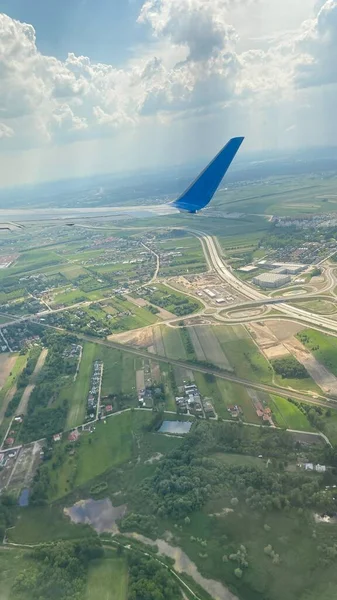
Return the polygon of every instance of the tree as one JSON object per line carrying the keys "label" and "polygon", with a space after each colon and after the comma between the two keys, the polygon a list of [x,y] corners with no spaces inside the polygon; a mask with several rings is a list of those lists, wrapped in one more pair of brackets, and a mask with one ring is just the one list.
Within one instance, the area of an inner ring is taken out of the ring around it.
{"label": "tree", "polygon": [[235,576],[239,579],[241,579],[243,575],[243,571],[239,568],[236,568],[234,571]]}

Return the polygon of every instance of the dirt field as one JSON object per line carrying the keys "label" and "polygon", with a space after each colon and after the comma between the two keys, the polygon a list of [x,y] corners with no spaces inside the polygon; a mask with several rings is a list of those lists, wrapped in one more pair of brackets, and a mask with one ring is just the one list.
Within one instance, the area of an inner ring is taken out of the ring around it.
{"label": "dirt field", "polygon": [[337,396],[337,378],[331,373],[305,348],[301,342],[294,337],[292,337],[284,343],[286,347],[306,369],[317,385],[326,393]]}
{"label": "dirt field", "polygon": [[153,361],[150,361],[151,372],[151,376],[152,380],[158,382],[158,383],[161,382],[161,374],[160,367],[158,363]]}
{"label": "dirt field", "polygon": [[24,391],[19,405],[16,412],[17,415],[25,414],[27,410],[28,402],[31,394],[35,386],[37,377],[42,369],[46,359],[48,353],[48,349],[44,348],[41,352],[37,362],[33,373],[31,377],[31,383],[27,385]]}
{"label": "dirt field", "polygon": [[121,343],[128,344],[139,347],[148,347],[154,344],[153,335],[153,326],[148,327],[112,335],[108,336],[107,340],[115,341]]}
{"label": "dirt field", "polygon": [[282,344],[278,344],[276,345],[268,348],[264,348],[263,351],[268,360],[272,360],[278,358],[288,355],[289,355],[289,352],[287,348]]}
{"label": "dirt field", "polygon": [[28,487],[32,480],[41,461],[40,453],[43,445],[42,442],[32,442],[34,443],[22,447],[19,453],[16,461],[7,483],[8,489],[12,492],[19,493],[22,488]]}
{"label": "dirt field", "polygon": [[136,383],[137,391],[142,390],[145,388],[145,378],[144,369],[141,369],[136,371]]}
{"label": "dirt field", "polygon": [[278,345],[279,341],[277,337],[269,327],[269,323],[261,322],[255,322],[257,323],[252,323],[247,326],[247,328],[261,349],[265,350],[266,349]]}
{"label": "dirt field", "polygon": [[306,327],[296,322],[288,321],[281,319],[283,320],[272,320],[268,321],[268,328],[272,331],[279,341],[287,340],[290,337],[295,335],[301,331]]}
{"label": "dirt field", "polygon": [[10,354],[6,353],[1,353],[0,356],[0,389],[4,385],[7,379],[7,378],[14,367],[15,363],[17,359],[17,355]]}

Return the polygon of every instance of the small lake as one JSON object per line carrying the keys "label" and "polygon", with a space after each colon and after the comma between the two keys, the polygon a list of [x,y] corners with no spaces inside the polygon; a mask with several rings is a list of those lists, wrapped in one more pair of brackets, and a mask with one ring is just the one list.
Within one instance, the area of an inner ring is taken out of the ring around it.
{"label": "small lake", "polygon": [[161,426],[159,430],[159,433],[163,433],[176,434],[184,435],[188,433],[191,429],[192,423],[187,421],[164,421]]}
{"label": "small lake", "polygon": [[73,505],[72,507],[64,508],[64,512],[71,520],[74,523],[90,524],[94,528],[97,533],[110,532],[118,532],[116,521],[120,519],[125,515],[127,507],[125,504],[118,507],[114,507],[109,498],[106,498],[101,500],[92,500],[94,499],[81,500]]}
{"label": "small lake", "polygon": [[29,490],[30,489],[26,488],[22,490],[20,495],[19,498],[18,503],[20,507],[27,507],[29,504]]}

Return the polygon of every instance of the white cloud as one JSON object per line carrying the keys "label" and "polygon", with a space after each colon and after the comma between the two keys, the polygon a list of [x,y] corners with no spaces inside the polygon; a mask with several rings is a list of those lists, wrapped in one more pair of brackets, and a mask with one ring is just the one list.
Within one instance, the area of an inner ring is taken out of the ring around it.
{"label": "white cloud", "polygon": [[298,66],[296,77],[297,84],[304,87],[316,86],[333,83],[337,82],[337,0],[328,0],[323,4],[320,2],[321,7],[318,13],[317,18],[307,22],[305,29],[298,42],[301,49],[305,54],[305,59],[302,64]]}
{"label": "white cloud", "polygon": [[14,130],[3,123],[0,123],[0,140],[6,138],[10,138],[14,136]]}
{"label": "white cloud", "polygon": [[[262,10],[266,0],[241,1],[217,0],[146,0],[137,21],[151,34],[152,43],[122,68],[102,63],[93,63],[90,58],[69,53],[64,61],[38,52],[34,27],[0,13],[0,150],[26,148],[113,136],[119,131],[132,130],[144,124],[167,123],[178,118],[192,117],[225,111],[228,122],[237,108],[244,106],[251,109],[252,118],[267,105],[275,115],[282,103],[295,104],[298,88],[337,82],[337,0],[319,0],[316,19],[308,12],[308,19],[298,29],[279,32],[260,46],[248,38],[240,45],[240,13],[248,20]],[[231,23],[231,13],[237,15],[237,31]]]}

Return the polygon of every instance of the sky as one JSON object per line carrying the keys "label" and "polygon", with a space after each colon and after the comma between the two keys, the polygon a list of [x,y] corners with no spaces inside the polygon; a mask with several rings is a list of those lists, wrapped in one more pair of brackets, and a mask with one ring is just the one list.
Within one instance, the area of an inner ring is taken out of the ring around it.
{"label": "sky", "polygon": [[30,0],[0,0],[0,187],[82,176],[179,164],[212,157],[231,136],[245,136],[244,151],[336,145],[337,127],[337,0],[189,0]]}

